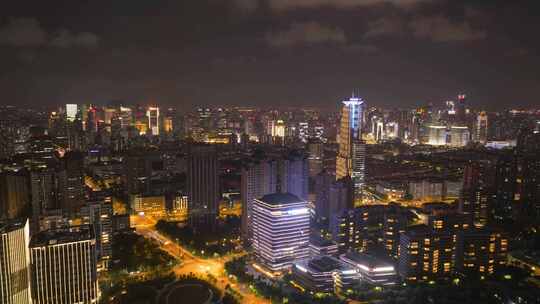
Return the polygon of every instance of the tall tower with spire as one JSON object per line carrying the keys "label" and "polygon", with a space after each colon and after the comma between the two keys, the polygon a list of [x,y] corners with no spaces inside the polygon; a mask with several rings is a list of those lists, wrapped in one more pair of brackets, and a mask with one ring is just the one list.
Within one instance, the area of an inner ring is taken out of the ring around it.
{"label": "tall tower with spire", "polygon": [[362,140],[362,124],[364,100],[355,96],[353,91],[352,97],[342,102],[341,119],[337,140],[339,147],[336,163],[336,179],[341,179],[345,177],[351,177],[354,185],[355,198],[361,197],[365,179],[365,144]]}

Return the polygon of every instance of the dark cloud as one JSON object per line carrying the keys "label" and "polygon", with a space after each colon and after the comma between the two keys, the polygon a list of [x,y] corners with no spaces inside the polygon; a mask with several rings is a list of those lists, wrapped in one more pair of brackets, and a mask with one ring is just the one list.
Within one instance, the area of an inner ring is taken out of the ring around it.
{"label": "dark cloud", "polygon": [[56,47],[64,48],[75,47],[96,47],[98,44],[100,39],[97,35],[89,32],[73,33],[68,30],[64,29],[57,32],[55,36],[50,40],[50,45]]}
{"label": "dark cloud", "polygon": [[0,45],[19,47],[34,47],[41,46],[47,43],[48,35],[46,31],[41,28],[39,23],[36,19],[30,18],[13,18],[8,21],[8,24],[0,28]]}
{"label": "dark cloud", "polygon": [[369,22],[367,30],[364,34],[364,38],[372,38],[402,33],[407,30],[407,25],[406,21],[403,17],[395,15],[391,15],[387,16],[384,16],[376,20]]}
{"label": "dark cloud", "polygon": [[15,47],[58,47],[62,48],[75,47],[94,47],[98,45],[100,39],[96,34],[88,32],[73,33],[72,31],[65,29],[58,30],[54,33],[50,33],[42,27],[38,20],[34,18],[11,18],[5,26],[0,28],[0,45]]}
{"label": "dark cloud", "polygon": [[368,55],[376,54],[380,51],[379,47],[373,44],[351,44],[353,45],[349,45],[344,48],[345,51],[351,53],[358,53]]}
{"label": "dark cloud", "polygon": [[316,22],[308,22],[304,23],[293,23],[290,28],[282,31],[272,32],[267,33],[266,38],[267,43],[275,47],[288,47],[309,44],[307,45],[320,44],[341,44],[347,41],[344,31],[341,28],[324,26]]}
{"label": "dark cloud", "polygon": [[424,39],[428,39],[437,42],[445,42],[468,41],[485,39],[487,36],[487,32],[483,30],[473,28],[471,24],[468,21],[454,22],[448,18],[440,15],[438,16],[433,16],[416,18],[410,22],[410,26],[415,37]]}
{"label": "dark cloud", "polygon": [[390,4],[402,7],[407,7],[424,2],[433,2],[437,0],[366,0],[269,0],[270,7],[277,10],[281,10],[303,8],[329,7],[340,8],[350,8],[361,7],[385,4]]}

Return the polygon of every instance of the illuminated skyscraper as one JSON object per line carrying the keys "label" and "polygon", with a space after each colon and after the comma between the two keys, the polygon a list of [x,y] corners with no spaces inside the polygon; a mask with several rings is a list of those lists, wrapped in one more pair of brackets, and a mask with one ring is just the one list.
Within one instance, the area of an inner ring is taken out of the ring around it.
{"label": "illuminated skyscraper", "polygon": [[93,229],[89,226],[79,226],[67,229],[43,231],[33,236],[30,243],[31,267],[31,284],[32,300],[33,304],[79,303],[90,304],[97,303],[99,299],[99,291],[97,278],[96,243]]}
{"label": "illuminated skyscraper", "polygon": [[343,101],[343,105],[341,115],[341,122],[337,139],[339,146],[338,154],[336,160],[336,179],[340,179],[348,176],[352,177],[356,195],[357,197],[361,196],[365,178],[365,144],[361,138],[362,134],[361,129],[363,113],[364,100],[353,96],[348,100]]}
{"label": "illuminated skyscraper", "polygon": [[160,129],[160,114],[159,107],[148,107],[146,114],[146,115],[148,119],[148,127],[152,135],[156,136],[159,135]]}
{"label": "illuminated skyscraper", "polygon": [[480,143],[484,144],[487,142],[488,122],[488,117],[487,112],[483,111],[478,114],[475,127],[474,140]]}
{"label": "illuminated skyscraper", "polygon": [[458,122],[462,123],[466,122],[466,110],[467,112],[466,105],[466,101],[467,97],[465,94],[462,94],[458,95],[458,100],[456,110],[456,114]]}
{"label": "illuminated skyscraper", "polygon": [[71,122],[75,120],[78,113],[78,105],[76,104],[66,104],[66,119]]}
{"label": "illuminated skyscraper", "polygon": [[451,126],[450,131],[450,145],[454,147],[463,147],[467,145],[469,141],[470,137],[470,133],[468,127],[466,126]]}
{"label": "illuminated skyscraper", "polygon": [[26,304],[31,303],[30,298],[29,276],[30,258],[28,246],[30,240],[29,231],[29,222],[26,220],[21,222],[0,223],[0,303],[7,304]]}
{"label": "illuminated skyscraper", "polygon": [[428,144],[438,146],[447,144],[447,130],[446,126],[435,125],[431,125],[428,127],[429,131],[429,139]]}
{"label": "illuminated skyscraper", "polygon": [[263,196],[262,198],[254,200],[253,213],[253,223],[254,227],[253,244],[255,255],[259,263],[269,270],[274,273],[278,273],[291,267],[294,262],[309,257],[310,217],[308,203],[294,195],[287,193],[277,193]]}

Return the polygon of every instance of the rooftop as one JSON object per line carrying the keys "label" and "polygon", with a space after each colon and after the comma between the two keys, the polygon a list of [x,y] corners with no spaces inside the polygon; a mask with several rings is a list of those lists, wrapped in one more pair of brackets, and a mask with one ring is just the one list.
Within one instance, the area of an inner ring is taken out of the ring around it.
{"label": "rooftop", "polygon": [[18,229],[24,228],[26,221],[27,220],[18,220],[16,221],[0,221],[0,234],[7,233],[15,230]]}
{"label": "rooftop", "polygon": [[68,228],[60,229],[54,229],[43,231],[33,236],[30,242],[30,247],[37,247],[69,243],[81,241],[90,240],[94,238],[94,233],[92,227],[89,225],[84,225],[82,226],[77,226]]}
{"label": "rooftop", "polygon": [[268,204],[273,205],[292,204],[305,202],[293,194],[287,193],[272,193],[274,194],[270,194],[266,195],[258,200]]}
{"label": "rooftop", "polygon": [[390,263],[384,260],[372,255],[364,253],[356,252],[349,252],[343,255],[346,259],[351,261],[355,263],[363,265],[372,269],[376,268],[387,267],[392,267],[394,266]]}
{"label": "rooftop", "polygon": [[339,260],[327,256],[323,256],[321,257],[315,258],[308,262],[309,267],[319,272],[328,272],[336,269],[340,269],[342,266]]}

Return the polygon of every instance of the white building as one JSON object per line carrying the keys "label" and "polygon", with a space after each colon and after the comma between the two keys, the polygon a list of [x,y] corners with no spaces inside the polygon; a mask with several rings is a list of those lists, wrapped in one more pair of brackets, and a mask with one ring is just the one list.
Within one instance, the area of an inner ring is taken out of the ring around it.
{"label": "white building", "polygon": [[0,303],[5,304],[26,304],[31,303],[29,280],[30,257],[28,249],[29,239],[29,222],[26,220],[21,222],[0,223]]}
{"label": "white building", "polygon": [[97,278],[96,242],[92,226],[79,226],[67,229],[43,231],[33,236],[30,244],[31,266],[31,277],[32,303],[37,304],[76,303],[93,304],[98,302],[100,295]]}
{"label": "white building", "polygon": [[437,146],[446,145],[447,143],[447,128],[446,126],[434,125],[430,125],[429,127],[428,125],[429,135],[428,144],[431,145]]}
{"label": "white building", "polygon": [[450,131],[450,145],[453,147],[462,147],[466,146],[469,142],[470,138],[470,133],[468,127],[464,126],[451,126]]}
{"label": "white building", "polygon": [[297,261],[309,257],[310,221],[310,214],[307,202],[294,195],[287,193],[276,193],[266,195],[259,199],[254,199],[253,212],[253,246],[256,258],[261,266],[273,273],[278,275],[287,270]]}
{"label": "white building", "polygon": [[354,267],[360,275],[360,279],[374,285],[383,286],[387,286],[396,284],[397,278],[397,271],[393,265],[368,254],[356,252],[350,252],[340,256],[340,260]]}

